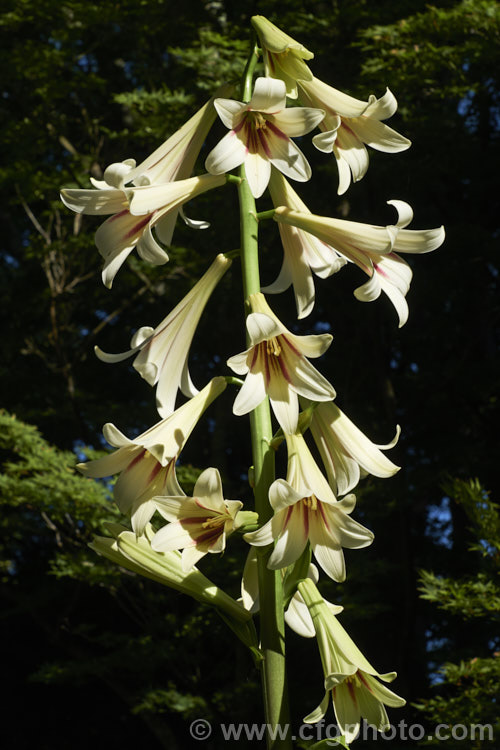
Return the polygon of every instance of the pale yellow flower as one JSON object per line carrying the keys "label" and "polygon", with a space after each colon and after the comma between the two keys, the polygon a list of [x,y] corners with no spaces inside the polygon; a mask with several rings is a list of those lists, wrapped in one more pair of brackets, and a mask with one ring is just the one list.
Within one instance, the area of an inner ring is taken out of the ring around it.
{"label": "pale yellow flower", "polygon": [[244,163],[245,173],[254,198],[260,197],[268,185],[272,165],[290,178],[300,182],[310,180],[311,168],[305,156],[291,138],[309,133],[320,122],[324,115],[322,110],[300,107],[286,108],[286,94],[284,81],[261,77],[256,80],[253,95],[249,103],[245,103],[229,99],[216,99],[214,104],[222,121],[229,131],[208,155],[205,164],[207,171],[214,175],[219,175],[230,171]]}
{"label": "pale yellow flower", "polygon": [[396,678],[396,672],[379,674],[372,666],[357,647],[329,608],[312,580],[308,579],[299,582],[298,589],[308,607],[314,625],[325,678],[325,696],[320,705],[303,720],[307,723],[316,723],[324,717],[331,697],[339,729],[349,745],[359,733],[361,718],[365,718],[367,722],[379,731],[384,731],[390,726],[385,706],[398,707],[405,705],[406,701],[383,685],[379,680],[390,682]]}
{"label": "pale yellow flower", "polygon": [[262,294],[258,293],[249,297],[252,312],[247,316],[246,323],[250,345],[247,350],[230,358],[226,364],[238,374],[247,376],[234,403],[233,414],[242,415],[251,411],[268,396],[275,415],[285,433],[293,433],[297,428],[299,410],[298,403],[298,394],[316,401],[330,400],[336,396],[332,385],[309,363],[307,357],[318,357],[323,354],[331,343],[332,337],[328,334],[303,336],[292,334],[278,319],[271,310]]}

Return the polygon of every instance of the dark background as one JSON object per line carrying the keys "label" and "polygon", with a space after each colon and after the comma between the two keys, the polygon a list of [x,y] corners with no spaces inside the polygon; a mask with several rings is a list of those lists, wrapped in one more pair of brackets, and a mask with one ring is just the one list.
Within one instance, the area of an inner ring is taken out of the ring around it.
{"label": "dark background", "polygon": [[[498,646],[494,629],[476,621],[466,624],[418,598],[418,570],[427,569],[458,577],[481,568],[481,557],[467,552],[471,538],[465,513],[442,486],[448,477],[477,477],[498,498],[498,256],[499,8],[497,2],[371,2],[360,0],[287,2],[284,13],[276,2],[247,3],[150,1],[93,2],[5,2],[1,26],[1,190],[2,407],[34,427],[59,451],[80,451],[83,444],[102,450],[101,424],[111,420],[127,435],[138,434],[157,420],[152,390],[126,363],[110,367],[93,358],[94,343],[106,351],[123,351],[139,325],[155,325],[185,294],[218,253],[238,247],[238,207],[233,185],[201,197],[188,207],[188,216],[210,220],[211,228],[198,234],[178,224],[168,265],[154,269],[131,255],[109,291],[100,282],[100,259],[92,240],[100,218],[77,219],[57,200],[60,186],[86,187],[110,162],[146,156],[204,102],[221,82],[241,76],[250,41],[250,16],[264,14],[316,53],[312,72],[332,85],[362,99],[392,89],[400,108],[389,124],[412,140],[412,149],[396,156],[370,151],[370,168],[364,179],[339,198],[334,158],[318,154],[306,137],[300,142],[314,169],[313,181],[298,189],[312,212],[374,223],[392,223],[395,211],[384,202],[397,197],[413,205],[415,230],[446,225],[446,242],[437,252],[409,258],[415,274],[409,294],[410,318],[402,330],[386,296],[369,305],[356,302],[351,291],[365,280],[354,265],[316,286],[317,304],[311,316],[296,325],[292,291],[268,299],[278,314],[297,333],[331,330],[335,341],[318,366],[337,388],[338,403],[375,443],[389,442],[400,422],[403,436],[389,457],[404,468],[391,480],[365,479],[359,487],[357,516],[376,533],[372,547],[347,554],[348,581],[340,586],[324,580],[324,595],[346,606],[342,622],[377,669],[400,673],[394,689],[411,703],[432,694],[441,662],[490,655]],[[175,594],[119,574],[97,560],[85,546],[104,519],[115,515],[102,486],[91,491],[63,467],[76,461],[66,452],[44,481],[43,446],[33,432],[17,433],[5,420],[1,455],[5,472],[17,481],[3,484],[2,655],[8,698],[3,704],[6,747],[79,748],[112,746],[189,747],[188,723],[199,716],[214,722],[261,720],[259,681],[250,659],[216,615]],[[182,456],[187,488],[193,467],[219,466],[227,496],[251,501],[245,474],[251,461],[247,420],[231,416],[234,389],[228,388],[193,433]],[[213,374],[229,374],[224,360],[245,347],[239,264],[236,260],[210,301],[195,338],[190,358],[193,380],[200,388]],[[322,699],[322,675],[316,647],[289,632],[291,706],[296,724]],[[237,597],[245,543],[236,538],[222,560],[205,559],[201,569]],[[273,281],[282,261],[277,229],[272,222],[261,227],[263,283]],[[225,130],[218,121],[203,148],[198,167]],[[411,704],[391,720],[424,721]],[[271,207],[265,196],[258,210]]]}

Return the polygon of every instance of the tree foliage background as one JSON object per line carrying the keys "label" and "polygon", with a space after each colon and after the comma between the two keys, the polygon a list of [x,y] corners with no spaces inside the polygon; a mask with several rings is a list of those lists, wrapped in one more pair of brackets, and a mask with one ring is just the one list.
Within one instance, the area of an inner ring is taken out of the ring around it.
{"label": "tree foliage background", "polygon": [[[142,159],[193,113],[223,81],[240,76],[249,43],[249,18],[263,13],[315,52],[314,73],[341,90],[363,99],[391,88],[400,103],[391,125],[414,141],[410,151],[393,156],[370,151],[371,166],[365,178],[338,198],[336,166],[304,142],[315,176],[302,192],[311,211],[372,223],[392,222],[391,197],[407,200],[415,210],[414,229],[445,224],[448,240],[436,253],[415,259],[408,323],[401,331],[387,299],[363,306],[351,293],[360,281],[356,267],[318,284],[316,311],[295,330],[332,330],[335,342],[320,367],[338,389],[340,406],[378,443],[390,440],[396,422],[403,426],[402,440],[390,456],[404,468],[392,481],[365,480],[359,491],[359,516],[376,534],[374,546],[348,557],[348,583],[324,591],[346,607],[343,622],[378,669],[399,671],[398,692],[421,706],[439,694],[444,702],[428,720],[446,722],[450,703],[459,695],[470,707],[481,702],[463,674],[439,676],[439,665],[496,658],[498,616],[462,619],[458,610],[419,599],[418,579],[421,568],[462,584],[481,575],[491,584],[478,597],[494,601],[499,569],[480,551],[460,495],[449,478],[477,478],[498,499],[497,465],[499,300],[498,215],[500,8],[490,0],[448,0],[430,5],[414,0],[352,0],[267,2],[132,0],[113,2],[6,0],[0,22],[2,243],[0,250],[3,355],[0,361],[3,413],[0,434],[2,524],[2,661],[8,676],[6,746],[50,748],[101,746],[107,736],[127,747],[140,740],[154,747],[188,747],[190,719],[260,721],[259,684],[250,661],[213,614],[174,594],[117,572],[86,549],[92,534],[118,515],[109,500],[109,487],[80,479],[71,469],[84,446],[102,451],[101,425],[112,420],[127,434],[136,434],[157,420],[151,389],[125,364],[111,367],[96,360],[91,349],[96,342],[106,351],[123,351],[136,327],[156,324],[183,296],[217,252],[233,249],[238,243],[237,203],[230,185],[189,205],[190,215],[210,220],[211,228],[199,234],[179,225],[167,266],[152,268],[131,256],[109,291],[100,283],[100,259],[92,241],[99,220],[75,217],[57,199],[60,186],[86,187],[109,163],[131,157]],[[231,416],[232,393],[225,393],[190,439],[183,458],[182,479],[187,491],[199,467],[219,466],[230,497],[248,498],[246,474],[250,454],[245,422]],[[193,379],[199,386],[219,371],[244,333],[237,262],[208,305],[191,351]],[[292,706],[297,723],[322,697],[321,672],[309,644],[289,635]],[[237,597],[244,545],[235,541],[218,567],[209,561],[204,569]],[[275,227],[262,228],[266,284],[279,268],[282,253]],[[283,320],[294,320],[292,293],[271,300]],[[412,705],[392,719],[425,720]],[[202,151],[202,159],[224,131],[218,123]]]}

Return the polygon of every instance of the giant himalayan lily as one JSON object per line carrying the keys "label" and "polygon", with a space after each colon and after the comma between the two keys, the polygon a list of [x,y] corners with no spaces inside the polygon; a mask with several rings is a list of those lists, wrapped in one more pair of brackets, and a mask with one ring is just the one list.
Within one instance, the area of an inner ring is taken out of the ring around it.
{"label": "giant himalayan lily", "polygon": [[166,418],[156,424],[131,441],[111,423],[107,423],[103,429],[105,440],[118,450],[103,458],[77,465],[78,470],[87,477],[105,477],[121,473],[114,487],[114,498],[121,511],[131,516],[132,526],[135,532],[140,536],[157,508],[152,498],[158,495],[181,495],[182,491],[177,482],[175,475],[175,462],[189,436],[204,412],[214,399],[222,393],[226,386],[226,380],[222,377],[216,377],[211,380],[204,389]]}
{"label": "giant himalayan lily", "polygon": [[319,357],[325,352],[333,337],[328,334],[301,336],[293,334],[282,324],[272,311],[261,293],[248,296],[252,312],[246,318],[246,324],[250,346],[247,350],[230,358],[227,362],[228,366],[239,375],[247,376],[234,402],[233,413],[239,416],[250,412],[268,396],[276,418],[285,433],[296,432],[298,420],[298,394],[316,401],[326,401],[335,397],[334,387],[309,363],[307,357]]}
{"label": "giant himalayan lily", "polygon": [[205,576],[196,567],[187,572],[182,567],[181,554],[176,551],[161,553],[154,550],[150,544],[154,536],[154,531],[148,523],[141,537],[118,524],[105,524],[112,537],[95,536],[89,546],[96,552],[123,568],[193,597],[199,601],[216,607],[232,618],[243,623],[250,620],[251,614]]}
{"label": "giant himalayan lily", "polygon": [[313,78],[299,81],[299,95],[302,102],[308,106],[320,107],[326,111],[325,119],[318,125],[323,132],[313,137],[313,144],[321,151],[335,154],[339,173],[338,195],[345,193],[351,183],[351,172],[354,182],[360,181],[368,169],[369,159],[366,144],[379,151],[394,153],[408,149],[411,144],[409,140],[381,122],[394,114],[397,108],[397,101],[388,88],[383,97],[378,99],[371,94],[367,102],[358,100],[339,91],[320,80]]}
{"label": "giant himalayan lily", "polygon": [[406,701],[378,681],[390,682],[396,678],[396,672],[379,674],[366,659],[328,607],[313,581],[308,579],[299,582],[298,589],[310,611],[315,630],[325,678],[325,697],[319,706],[303,720],[307,723],[315,723],[321,720],[326,713],[331,696],[338,725],[348,745],[358,736],[362,716],[379,731],[383,731],[390,727],[385,706],[398,707],[405,705]]}
{"label": "giant himalayan lily", "polygon": [[349,516],[354,509],[356,500],[354,495],[349,495],[338,501],[328,483],[318,467],[301,434],[286,435],[288,454],[287,480],[277,479],[270,487],[269,500],[274,512],[273,518],[257,531],[245,534],[245,540],[258,547],[277,541],[268,563],[269,569],[278,569],[290,565],[298,559],[309,541],[316,559],[328,576],[339,582],[345,580],[345,562],[342,548],[358,549],[368,546],[373,540],[374,534]]}
{"label": "giant himalayan lily", "polygon": [[[155,241],[151,233],[153,224],[160,241],[167,246],[171,243],[175,224],[179,211],[186,224],[195,228],[207,228],[207,222],[191,220],[184,215],[181,203],[167,211],[150,218],[144,223],[133,218],[128,210],[128,199],[125,193],[125,183],[132,183],[133,187],[165,184],[186,179],[190,176],[202,145],[216,116],[212,98],[177,131],[139,165],[132,159],[110,165],[105,171],[101,181],[90,178],[98,193],[92,190],[62,190],[61,197],[66,206],[79,213],[94,214],[115,214],[96,233],[96,243],[105,260],[103,272],[103,281],[109,288],[117,271],[135,246],[142,259],[154,264],[162,264],[168,261],[168,255]],[[223,86],[215,96],[231,94],[233,86]]]}
{"label": "giant himalayan lily", "polygon": [[210,174],[218,175],[228,172],[244,163],[246,177],[254,197],[260,198],[268,184],[272,165],[292,179],[303,183],[311,178],[311,168],[302,152],[290,138],[303,135],[315,128],[324,116],[323,110],[300,107],[286,109],[286,89],[284,81],[261,77],[256,80],[253,95],[249,103],[220,98],[215,100],[214,105],[222,121],[229,131],[210,153],[205,161],[205,167]]}
{"label": "giant himalayan lily", "polygon": [[[298,316],[299,320],[309,315],[313,308],[315,299],[313,272],[320,278],[327,278],[341,269],[347,261],[338,254],[333,248],[311,234],[289,224],[280,223],[279,228],[284,254],[282,267],[278,276],[272,284],[262,288],[263,293],[281,293],[293,285]],[[272,168],[269,188],[274,207],[284,206],[303,213],[311,213],[307,207],[288,182],[276,169]]]}
{"label": "giant himalayan lily", "polygon": [[148,327],[141,327],[132,338],[130,350],[121,354],[108,354],[95,346],[95,354],[103,361],[111,363],[118,362],[136,354],[133,366],[150,385],[157,385],[156,400],[160,416],[164,418],[174,411],[178,388],[185,396],[194,397],[198,392],[191,379],[188,367],[188,358],[190,346],[203,310],[215,287],[231,264],[231,260],[219,253],[208,270],[184,298],[155,329]]}
{"label": "giant himalayan lily", "polygon": [[266,76],[283,80],[286,85],[286,95],[294,99],[298,97],[297,80],[311,81],[314,77],[304,61],[312,59],[314,54],[280,29],[263,16],[257,15],[251,18],[251,22],[258,35],[260,44],[262,50]]}
{"label": "giant himalayan lily", "polygon": [[275,210],[273,218],[279,223],[291,225],[310,233],[333,247],[336,251],[363,270],[371,279],[353,292],[360,301],[371,301],[379,297],[382,290],[389,297],[398,314],[400,328],[407,320],[409,311],[405,296],[408,291],[412,275],[409,265],[398,256],[397,252],[416,254],[426,253],[436,249],[443,243],[445,235],[443,227],[427,230],[410,230],[404,229],[413,219],[412,209],[406,202],[391,199],[388,204],[394,206],[398,214],[398,220],[395,225],[377,226],[305,213],[284,207],[280,207]]}
{"label": "giant himalayan lily", "polygon": [[184,203],[206,191],[221,186],[226,178],[207,174],[163,184],[145,185],[127,188],[123,183],[128,173],[127,164],[114,164],[110,174],[105,174],[108,180],[112,180],[119,187],[111,186],[108,182],[100,184],[98,189],[65,189],[61,191],[61,199],[66,206],[77,213],[93,215],[111,215],[98,229],[95,236],[95,243],[104,260],[102,275],[103,283],[110,289],[116,273],[135,247],[142,259],[154,265],[162,265],[168,261],[168,255],[160,246],[153,236],[152,230],[154,226],[162,243],[170,244],[173,230],[172,218]]}
{"label": "giant himalayan lily", "polygon": [[397,473],[400,468],[389,460],[381,451],[395,447],[401,430],[398,425],[394,440],[386,445],[376,445],[332,402],[316,404],[311,414],[310,429],[321,456],[331,486],[335,488],[338,495],[343,495],[351,491],[358,483],[361,475],[370,474],[378,477],[387,478]]}
{"label": "giant himalayan lily", "polygon": [[257,522],[257,513],[241,511],[243,503],[239,501],[225,500],[223,496],[221,478],[217,469],[210,468],[201,473],[195,484],[192,498],[183,495],[171,496],[164,495],[153,499],[158,511],[169,523],[157,531],[152,541],[152,549],[161,552],[168,552],[182,549],[182,570],[190,570],[206,553],[220,553],[224,551],[227,537],[242,525],[250,521]]}

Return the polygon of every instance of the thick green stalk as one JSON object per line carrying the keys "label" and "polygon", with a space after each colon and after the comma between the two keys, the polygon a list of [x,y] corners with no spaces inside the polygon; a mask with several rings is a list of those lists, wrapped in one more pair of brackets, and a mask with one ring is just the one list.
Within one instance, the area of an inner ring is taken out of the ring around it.
{"label": "thick green stalk", "polygon": [[[263,655],[262,670],[262,680],[266,722],[271,727],[281,726],[282,730],[290,724],[286,678],[283,601],[283,591],[280,571],[270,571],[266,565],[273,548],[268,548],[259,558],[260,627],[261,647]],[[259,524],[265,523],[271,516],[273,512],[268,499],[269,488],[275,478],[274,451],[269,444],[273,436],[269,402],[267,398],[250,414],[252,452],[254,468],[254,486],[255,508],[259,515]],[[258,224],[255,202],[245,177],[245,170],[243,165],[240,169],[241,182],[238,188],[240,208],[241,258],[246,314],[250,312],[247,301],[249,295],[260,292],[260,281],[258,247]],[[247,102],[251,99],[253,69],[257,60],[257,49],[254,48],[247,64],[243,85],[242,98]],[[267,742],[269,750],[288,750],[292,747],[290,738],[272,738],[268,733]]]}

